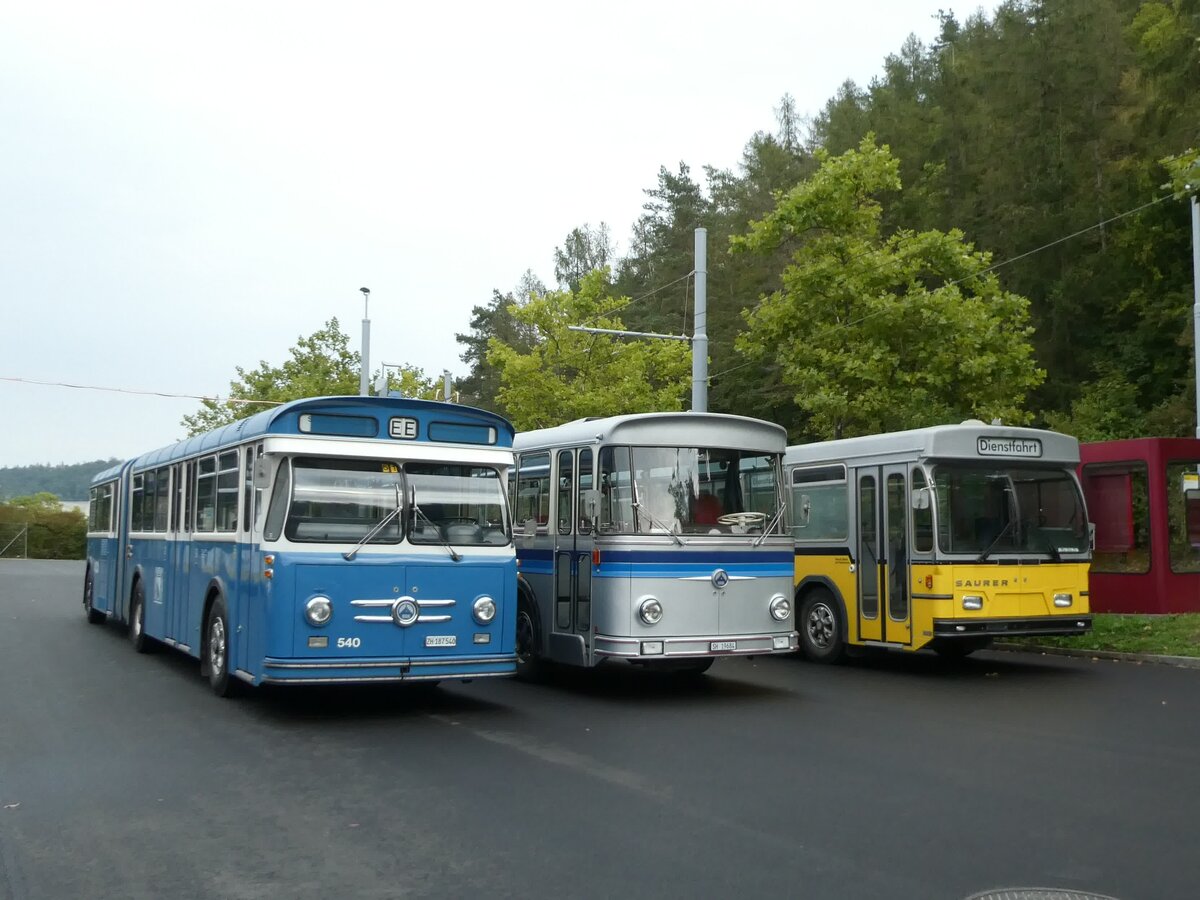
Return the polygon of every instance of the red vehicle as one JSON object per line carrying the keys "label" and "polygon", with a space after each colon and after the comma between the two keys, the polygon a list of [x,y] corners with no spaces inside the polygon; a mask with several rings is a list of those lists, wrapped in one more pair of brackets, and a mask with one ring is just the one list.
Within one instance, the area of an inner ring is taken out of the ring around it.
{"label": "red vehicle", "polygon": [[1093,612],[1152,613],[1200,612],[1200,439],[1147,438],[1081,444],[1080,476],[1090,519],[1095,529],[1095,544],[1090,574],[1090,601]]}

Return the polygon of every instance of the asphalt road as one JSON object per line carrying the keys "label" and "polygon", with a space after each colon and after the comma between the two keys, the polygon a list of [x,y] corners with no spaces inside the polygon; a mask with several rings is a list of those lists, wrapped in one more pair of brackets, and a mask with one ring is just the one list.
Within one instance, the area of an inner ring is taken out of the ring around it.
{"label": "asphalt road", "polygon": [[196,662],[168,650],[138,657],[115,627],[86,625],[79,601],[82,563],[0,561],[0,898],[149,897],[654,897],[957,898],[999,886],[1055,886],[1138,900],[1200,896],[1200,670],[996,653],[949,666],[937,658],[888,656],[829,669],[788,658],[719,661],[706,678],[690,682],[619,669],[563,673],[546,685],[492,680],[433,689],[276,689],[225,702],[211,695]]}

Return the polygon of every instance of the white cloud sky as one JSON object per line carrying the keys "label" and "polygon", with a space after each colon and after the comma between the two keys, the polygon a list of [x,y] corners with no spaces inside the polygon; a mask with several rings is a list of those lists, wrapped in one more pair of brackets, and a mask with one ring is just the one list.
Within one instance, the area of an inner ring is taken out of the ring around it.
{"label": "white cloud sky", "polygon": [[[660,164],[733,167],[753,131],[774,128],[773,106],[789,91],[803,114],[815,114],[846,77],[866,83],[910,33],[932,39],[941,0],[896,0],[837,4],[796,2],[543,4],[243,3],[27,3],[0,9],[0,376],[186,394],[224,394],[236,367],[282,362],[290,346],[336,314],[358,349],[363,285],[371,287],[372,359],[464,373],[454,335],[468,330],[471,307],[512,288],[527,267],[552,283],[552,251],[577,224],[607,221],[622,247]],[[196,411],[198,401],[76,390],[0,380],[0,466],[132,456],[182,437],[181,416]]]}

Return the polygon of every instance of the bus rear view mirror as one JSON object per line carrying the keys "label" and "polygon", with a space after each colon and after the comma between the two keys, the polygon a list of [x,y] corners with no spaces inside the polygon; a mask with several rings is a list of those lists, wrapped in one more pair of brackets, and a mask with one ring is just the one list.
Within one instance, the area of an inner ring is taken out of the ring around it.
{"label": "bus rear view mirror", "polygon": [[796,524],[799,526],[805,526],[809,524],[811,516],[811,506],[812,508],[811,498],[806,494],[802,494],[799,499],[797,510],[797,520]]}
{"label": "bus rear view mirror", "polygon": [[598,518],[601,505],[600,491],[596,489],[589,489],[580,491],[580,516],[590,522],[594,522]]}
{"label": "bus rear view mirror", "polygon": [[913,510],[926,510],[930,508],[931,503],[930,492],[927,487],[913,489],[911,497],[911,505]]}
{"label": "bus rear view mirror", "polygon": [[253,485],[257,488],[266,488],[269,484],[270,471],[267,459],[260,455],[255,461],[253,472]]}

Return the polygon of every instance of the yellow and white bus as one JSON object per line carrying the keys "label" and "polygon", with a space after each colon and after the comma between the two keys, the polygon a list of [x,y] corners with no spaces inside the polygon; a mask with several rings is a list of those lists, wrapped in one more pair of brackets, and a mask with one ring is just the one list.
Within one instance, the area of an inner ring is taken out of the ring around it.
{"label": "yellow and white bus", "polygon": [[874,646],[913,651],[928,647],[945,655],[964,656],[1003,636],[1084,634],[1091,628],[1087,585],[1091,534],[1076,472],[1080,448],[1075,438],[1049,431],[970,422],[789,447],[785,456],[785,474],[790,487],[795,556],[797,627],[803,652],[811,660],[834,663],[849,647]]}

